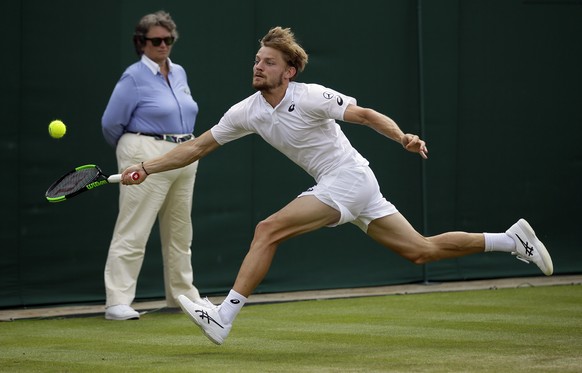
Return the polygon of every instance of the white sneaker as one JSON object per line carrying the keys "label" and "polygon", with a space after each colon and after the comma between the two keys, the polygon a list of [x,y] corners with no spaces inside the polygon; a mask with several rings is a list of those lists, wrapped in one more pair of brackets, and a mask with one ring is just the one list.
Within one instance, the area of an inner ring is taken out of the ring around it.
{"label": "white sneaker", "polygon": [[107,307],[105,314],[105,318],[108,320],[136,320],[140,318],[140,314],[128,305],[119,304],[121,305],[116,305]]}
{"label": "white sneaker", "polygon": [[547,250],[541,241],[536,236],[534,231],[527,221],[521,218],[519,221],[509,228],[506,232],[509,236],[513,238],[516,244],[516,252],[511,253],[518,259],[527,263],[532,262],[538,266],[545,275],[550,276],[553,272],[553,264],[550,256]]}
{"label": "white sneaker", "polygon": [[223,323],[218,312],[219,307],[213,305],[210,301],[206,300],[208,306],[199,304],[193,302],[184,295],[181,295],[177,298],[181,308],[212,342],[218,345],[222,344],[230,332],[232,325]]}

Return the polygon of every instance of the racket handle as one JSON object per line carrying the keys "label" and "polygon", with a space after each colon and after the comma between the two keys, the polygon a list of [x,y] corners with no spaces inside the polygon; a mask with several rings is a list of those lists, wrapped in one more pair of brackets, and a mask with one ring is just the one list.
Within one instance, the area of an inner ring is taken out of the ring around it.
{"label": "racket handle", "polygon": [[120,183],[122,175],[120,174],[115,174],[110,176],[109,176],[107,180],[110,183]]}
{"label": "racket handle", "polygon": [[[107,180],[110,183],[119,183],[121,182],[122,174],[115,174],[110,176],[109,176]],[[132,179],[134,180],[138,180],[139,178],[139,173],[137,172],[133,172],[131,175]]]}

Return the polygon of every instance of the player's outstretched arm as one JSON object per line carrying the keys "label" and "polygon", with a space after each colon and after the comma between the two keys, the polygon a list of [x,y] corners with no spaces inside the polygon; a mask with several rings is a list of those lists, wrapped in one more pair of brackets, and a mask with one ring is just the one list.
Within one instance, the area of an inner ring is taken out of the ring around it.
{"label": "player's outstretched arm", "polygon": [[[145,161],[127,168],[122,174],[122,183],[127,185],[130,184],[139,184],[145,180],[148,175],[180,168],[188,165],[202,158],[219,147],[221,145],[213,138],[210,129],[200,136],[191,141],[185,142],[180,144],[167,153],[159,157]],[[129,175],[134,172],[136,172],[140,175],[139,179],[135,180]]]}
{"label": "player's outstretched arm", "polygon": [[425,159],[427,159],[428,150],[424,141],[420,139],[417,135],[403,133],[397,124],[391,118],[372,109],[361,107],[350,103],[344,114],[344,121],[351,123],[359,124],[367,126],[373,129],[383,135],[393,140],[398,142],[407,150],[411,152],[418,153]]}

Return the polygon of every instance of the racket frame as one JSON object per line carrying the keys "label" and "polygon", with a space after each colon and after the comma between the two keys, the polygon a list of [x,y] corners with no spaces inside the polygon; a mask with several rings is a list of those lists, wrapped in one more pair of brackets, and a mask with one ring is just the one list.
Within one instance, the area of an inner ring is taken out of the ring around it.
{"label": "racket frame", "polygon": [[[110,175],[110,176],[103,173],[99,166],[92,164],[86,164],[76,168],[63,175],[50,185],[45,194],[47,201],[55,203],[64,201],[84,192],[106,184],[115,183],[119,183],[121,180],[121,174]],[[74,192],[56,197],[49,197],[48,195],[50,190],[64,179],[73,173],[78,172],[84,169],[90,169],[88,168],[95,169],[97,173],[85,186]]]}

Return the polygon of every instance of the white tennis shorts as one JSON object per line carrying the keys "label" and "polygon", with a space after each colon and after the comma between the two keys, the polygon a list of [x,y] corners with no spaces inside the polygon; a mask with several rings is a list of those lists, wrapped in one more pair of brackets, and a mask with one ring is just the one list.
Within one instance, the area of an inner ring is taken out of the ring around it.
{"label": "white tennis shorts", "polygon": [[367,232],[368,226],[375,219],[390,215],[398,212],[395,206],[384,198],[381,192],[376,178],[372,170],[367,166],[360,166],[360,167],[345,169],[339,169],[324,176],[317,185],[300,194],[298,197],[309,195],[313,195],[322,202],[338,210],[341,214],[340,220],[331,227],[350,222],[356,225],[365,232]]}

